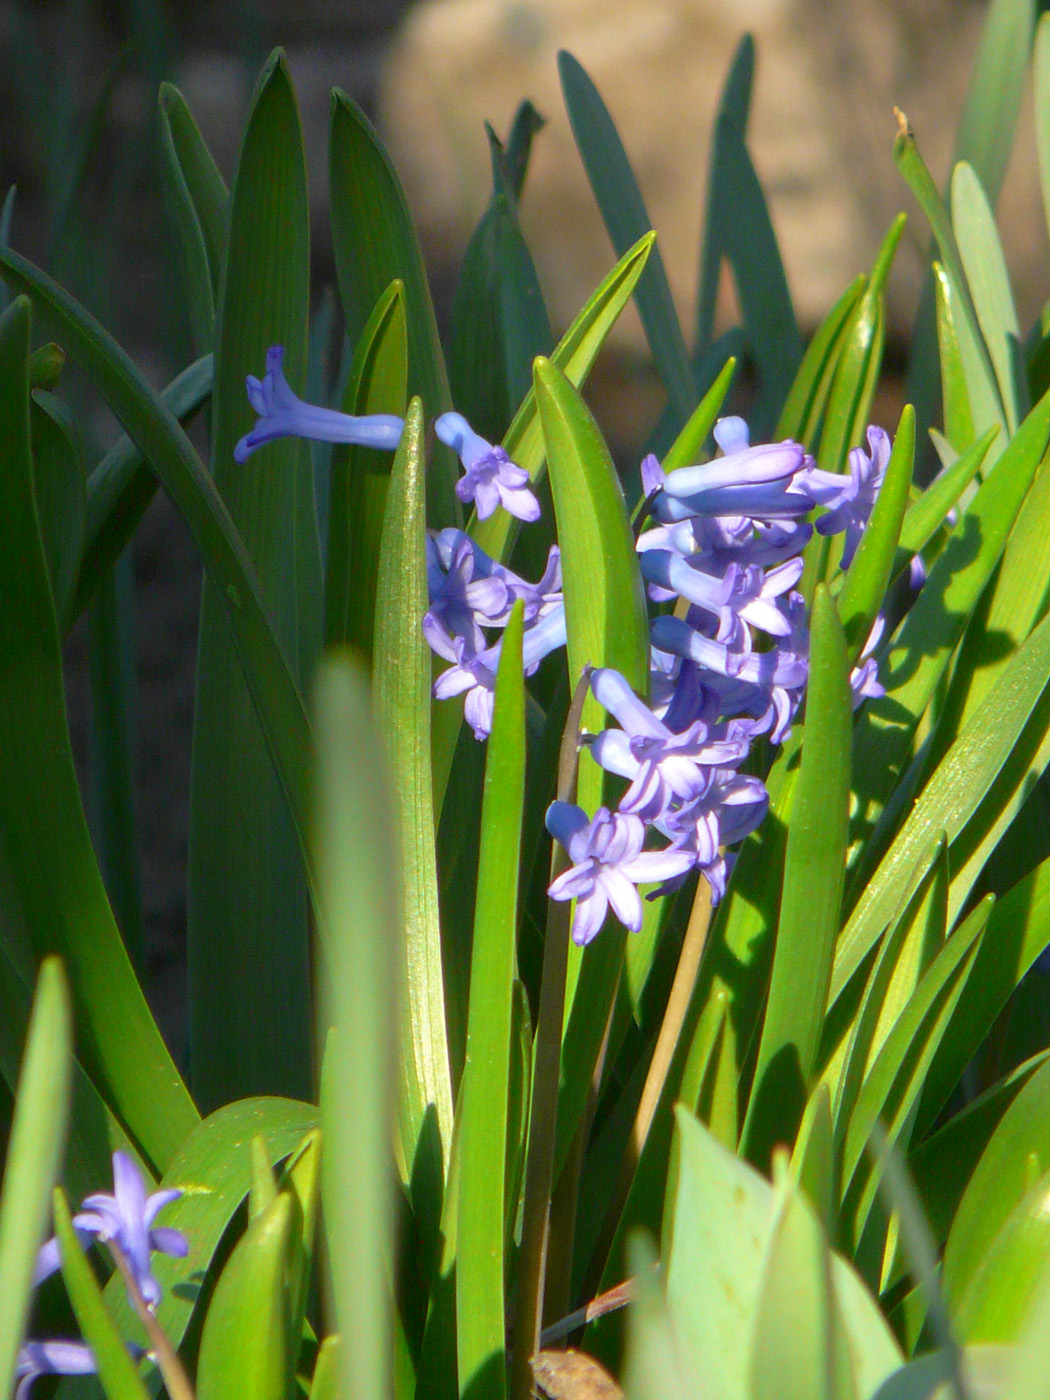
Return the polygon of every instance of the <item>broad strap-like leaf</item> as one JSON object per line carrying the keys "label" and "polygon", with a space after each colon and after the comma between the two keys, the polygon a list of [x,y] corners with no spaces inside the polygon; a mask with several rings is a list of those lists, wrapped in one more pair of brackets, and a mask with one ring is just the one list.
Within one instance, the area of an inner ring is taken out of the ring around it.
{"label": "broad strap-like leaf", "polygon": [[0,818],[17,912],[25,922],[37,961],[52,952],[64,958],[76,1008],[83,1063],[152,1161],[162,1167],[197,1120],[196,1112],[168,1053],[131,968],[102,883],[80,797],[67,726],[60,643],[37,520],[31,462],[28,373],[30,309],[26,298],[16,298],[0,322],[0,421],[6,446],[4,509],[0,516],[0,651]]}
{"label": "broad strap-like leaf", "polygon": [[[303,855],[228,625],[222,583],[206,571],[201,603],[191,772],[187,905],[190,1047],[195,1092],[206,1111],[239,1096],[266,1092],[306,1099],[311,1088],[309,933]],[[306,444],[293,436],[265,445],[246,464],[233,461],[234,447],[257,417],[245,391],[245,376],[262,374],[269,346],[284,346],[284,371],[293,390],[301,390],[305,373],[309,266],[309,236],[305,159],[296,101],[286,61],[278,50],[266,64],[256,88],[234,181],[230,214],[230,244],[220,291],[211,433],[212,475],[253,561],[281,645],[302,681],[312,668],[320,627],[320,562],[317,532],[296,528],[313,517],[313,479]]]}

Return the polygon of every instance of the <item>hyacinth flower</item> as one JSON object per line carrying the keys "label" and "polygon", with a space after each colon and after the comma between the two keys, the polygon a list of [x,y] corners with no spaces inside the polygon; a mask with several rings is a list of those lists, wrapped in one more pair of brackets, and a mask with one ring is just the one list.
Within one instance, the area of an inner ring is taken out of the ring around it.
{"label": "hyacinth flower", "polygon": [[581,947],[591,942],[602,927],[610,906],[621,923],[635,933],[641,928],[643,913],[637,885],[671,880],[687,872],[694,862],[693,854],[683,850],[644,851],[645,826],[638,816],[611,812],[602,806],[590,820],[580,807],[556,800],[548,809],[546,819],[547,830],[566,850],[573,865],[550,885],[547,895],[556,901],[577,900],[572,927],[572,940]]}
{"label": "hyacinth flower", "polygon": [[676,798],[683,803],[695,800],[708,786],[712,767],[738,763],[747,755],[748,741],[738,733],[725,737],[714,737],[703,720],[695,720],[679,734],[672,731],[634,693],[624,678],[615,670],[600,667],[589,678],[592,692],[601,705],[617,719],[621,729],[608,729],[584,740],[593,758],[604,770],[631,779],[631,786],[619,804],[619,811],[651,822],[664,814]]}
{"label": "hyacinth flower", "polygon": [[[492,729],[495,681],[501,647],[500,641],[480,652],[473,651],[463,637],[448,638],[440,629],[431,629],[424,634],[435,653],[454,664],[434,681],[433,696],[442,700],[465,692],[464,715],[478,741],[487,739]],[[566,643],[565,607],[560,603],[524,630],[523,639],[523,665],[525,675],[531,675],[544,657]]]}
{"label": "hyacinth flower", "polygon": [[334,410],[309,404],[298,398],[288,384],[283,371],[284,346],[273,346],[267,352],[265,377],[261,380],[252,375],[247,376],[247,395],[259,418],[252,430],[238,441],[233,452],[235,461],[242,463],[260,446],[286,436],[296,436],[316,441],[340,444],[351,444],[393,451],[398,445],[404,424],[399,416],[384,414],[357,417]]}
{"label": "hyacinth flower", "polygon": [[557,546],[551,547],[543,577],[534,586],[492,559],[463,531],[448,527],[427,539],[426,547],[429,608],[424,621],[424,629],[438,625],[452,636],[460,635],[474,640],[475,650],[485,645],[482,627],[505,627],[515,601],[522,600],[526,625],[562,602],[560,552]]}
{"label": "hyacinth flower", "polygon": [[16,1387],[13,1400],[26,1400],[34,1381],[43,1375],[62,1375],[66,1376],[94,1374],[97,1369],[93,1354],[88,1346],[78,1341],[56,1340],[26,1342],[19,1350],[15,1370]]}
{"label": "hyacinth flower", "polygon": [[[113,1153],[114,1193],[94,1193],[85,1198],[72,1223],[83,1245],[93,1238],[119,1248],[148,1307],[154,1310],[161,1298],[161,1288],[150,1268],[150,1253],[156,1251],[183,1258],[188,1252],[187,1240],[180,1230],[154,1225],[153,1221],[162,1208],[181,1196],[181,1190],[169,1188],[147,1195],[137,1167],[128,1155],[118,1150]],[[54,1238],[41,1247],[38,1256],[33,1284],[38,1284],[60,1267],[59,1242]]]}
{"label": "hyacinth flower", "polygon": [[435,420],[434,427],[438,438],[457,453],[466,474],[454,486],[458,499],[465,504],[473,502],[479,519],[486,519],[501,505],[511,514],[526,522],[533,522],[540,517],[540,504],[529,487],[531,479],[525,470],[513,463],[503,448],[489,443],[472,429],[463,415],[456,412],[446,412]]}
{"label": "hyacinth flower", "polygon": [[766,571],[756,564],[730,564],[721,578],[703,572],[680,555],[666,550],[652,549],[641,555],[640,564],[643,577],[718,618],[717,640],[722,641],[745,635],[742,624],[749,624],[773,636],[787,636],[791,630],[791,624],[774,601],[794,588],[803,571],[803,560],[797,557]]}
{"label": "hyacinth flower", "polygon": [[[724,896],[729,867],[723,848],[741,841],[760,825],[768,809],[768,794],[762,780],[730,769],[718,768],[710,770],[704,791],[692,802],[665,813],[655,822],[656,828],[670,840],[673,848],[690,854],[694,866],[698,868],[710,887],[712,904],[716,905]],[[683,882],[684,874],[664,883],[650,898],[673,892]]]}
{"label": "hyacinth flower", "polygon": [[888,434],[881,427],[871,426],[866,430],[870,454],[859,447],[851,449],[849,456],[850,476],[834,478],[839,487],[831,499],[819,502],[828,506],[827,513],[816,522],[816,531],[825,536],[845,531],[841,563],[844,570],[849,567],[868,523],[885,474],[891,451],[891,443]]}

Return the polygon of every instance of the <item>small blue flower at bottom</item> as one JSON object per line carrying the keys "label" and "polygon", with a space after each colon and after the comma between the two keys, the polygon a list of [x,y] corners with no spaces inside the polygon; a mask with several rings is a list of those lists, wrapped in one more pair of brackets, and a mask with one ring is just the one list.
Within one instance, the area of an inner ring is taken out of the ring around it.
{"label": "small blue flower at bottom", "polygon": [[590,820],[582,808],[557,800],[548,809],[545,820],[548,831],[566,849],[573,865],[550,885],[547,896],[556,901],[577,900],[572,929],[572,940],[580,946],[588,944],[601,929],[610,905],[620,922],[635,933],[641,928],[643,912],[636,884],[669,881],[689,870],[695,862],[695,854],[671,848],[661,851],[642,851],[646,828],[638,816],[613,813],[601,806]]}
{"label": "small blue flower at bottom", "polygon": [[28,1341],[18,1352],[15,1370],[16,1389],[13,1400],[26,1400],[33,1382],[42,1375],[85,1375],[95,1373],[97,1369],[92,1351],[83,1343],[64,1340]]}
{"label": "small blue flower at bottom", "polygon": [[296,436],[322,442],[357,445],[392,451],[397,448],[404,425],[403,419],[394,415],[380,414],[357,417],[334,410],[305,403],[292,390],[283,373],[284,346],[273,346],[267,352],[265,377],[261,380],[249,374],[246,381],[248,397],[259,418],[252,430],[238,441],[233,452],[234,460],[242,464],[259,446],[286,436]]}

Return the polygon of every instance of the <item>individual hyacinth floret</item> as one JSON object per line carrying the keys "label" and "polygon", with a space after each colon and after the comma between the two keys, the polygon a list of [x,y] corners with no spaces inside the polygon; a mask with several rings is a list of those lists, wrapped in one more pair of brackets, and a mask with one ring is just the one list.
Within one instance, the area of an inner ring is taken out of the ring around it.
{"label": "individual hyacinth floret", "polygon": [[284,346],[272,346],[267,352],[265,377],[261,380],[252,375],[247,376],[247,394],[258,419],[252,430],[238,441],[233,452],[235,461],[242,463],[260,446],[286,436],[295,436],[311,440],[339,444],[351,444],[393,451],[398,446],[404,423],[397,415],[380,414],[357,417],[334,410],[305,403],[292,390],[283,373]]}
{"label": "individual hyacinth floret", "polygon": [[536,521],[540,515],[539,503],[529,487],[530,479],[526,471],[512,462],[505,450],[488,442],[473,430],[463,415],[456,412],[446,412],[436,419],[434,425],[438,438],[457,453],[466,474],[456,483],[455,492],[461,502],[474,504],[479,519],[486,519],[501,505],[511,514],[526,522]]}
{"label": "individual hyacinth floret", "polygon": [[694,862],[692,855],[684,850],[643,851],[645,824],[636,816],[612,812],[601,806],[592,819],[576,805],[557,801],[547,809],[546,824],[549,832],[567,851],[573,866],[557,878],[548,889],[549,897],[559,902],[575,898],[576,906],[572,927],[572,938],[580,946],[588,944],[600,930],[610,907],[628,930],[639,931],[642,921],[642,904],[636,885],[672,880],[688,871]]}
{"label": "individual hyacinth floret", "polygon": [[[181,1196],[181,1190],[170,1188],[146,1195],[139,1169],[127,1154],[119,1150],[113,1153],[114,1193],[94,1193],[85,1198],[72,1222],[82,1245],[93,1239],[118,1247],[125,1258],[145,1303],[153,1310],[161,1299],[161,1288],[151,1270],[150,1254],[154,1251],[184,1258],[188,1251],[187,1240],[180,1230],[152,1223],[161,1209]],[[38,1284],[61,1267],[58,1240],[53,1238],[39,1250],[33,1284]]]}

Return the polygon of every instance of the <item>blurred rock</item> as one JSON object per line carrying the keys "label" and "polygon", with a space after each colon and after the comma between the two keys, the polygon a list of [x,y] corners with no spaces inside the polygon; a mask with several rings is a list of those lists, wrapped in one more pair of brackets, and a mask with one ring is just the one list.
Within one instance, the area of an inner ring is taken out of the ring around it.
{"label": "blurred rock", "polygon": [[[483,120],[505,135],[519,100],[529,96],[550,122],[537,139],[521,211],[555,325],[565,326],[612,263],[611,250],[575,149],[558,82],[556,52],[565,47],[582,62],[606,100],[639,178],[687,335],[692,324],[700,225],[714,115],[734,48],[745,28],[755,33],[758,56],[748,143],[772,210],[801,324],[812,330],[854,275],[869,266],[889,222],[902,207],[912,214],[889,289],[889,331],[903,337],[912,323],[928,232],[892,161],[895,104],[906,110],[936,180],[946,182],[955,125],[964,99],[985,9],[973,0],[774,0],[609,0],[423,0],[410,11],[386,62],[378,99],[379,120],[438,273],[450,276],[488,197],[489,171]],[[1046,237],[1039,193],[1029,97],[998,213],[1024,324],[1033,319],[1046,296]],[[642,346],[637,318],[624,317],[617,332],[622,348]]]}

